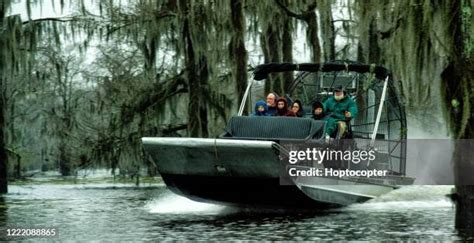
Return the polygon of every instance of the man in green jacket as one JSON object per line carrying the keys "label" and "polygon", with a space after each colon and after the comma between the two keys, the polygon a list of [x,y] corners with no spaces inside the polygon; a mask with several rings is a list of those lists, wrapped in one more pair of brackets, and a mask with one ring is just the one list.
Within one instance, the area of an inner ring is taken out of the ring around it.
{"label": "man in green jacket", "polygon": [[323,104],[325,114],[327,114],[326,134],[330,136],[337,130],[338,126],[339,126],[340,131],[338,136],[342,136],[345,132],[346,128],[346,123],[353,119],[357,116],[358,110],[357,105],[353,99],[345,94],[343,86],[339,84],[334,90],[334,95],[325,100]]}

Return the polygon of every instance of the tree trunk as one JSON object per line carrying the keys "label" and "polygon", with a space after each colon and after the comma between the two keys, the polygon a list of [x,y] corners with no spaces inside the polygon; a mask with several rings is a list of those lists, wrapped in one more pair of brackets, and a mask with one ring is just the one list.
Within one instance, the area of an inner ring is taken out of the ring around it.
{"label": "tree trunk", "polygon": [[[281,19],[281,15],[277,13],[272,13],[269,21],[261,26],[262,30],[262,34],[260,35],[261,45],[264,56],[264,63],[277,62],[282,62],[282,39],[280,33],[283,28]],[[266,95],[267,94],[272,91],[280,95],[282,94],[284,89],[283,78],[281,73],[273,73],[266,79],[264,91]]]}
{"label": "tree trunk", "polygon": [[[0,98],[0,193],[8,193],[7,182],[7,173],[8,165],[6,149],[5,143],[4,130],[6,126],[4,108],[5,106],[3,97],[5,97],[3,93],[5,89],[6,80],[5,76],[6,68],[5,46],[4,42],[6,37],[4,36],[0,36],[0,92],[2,92]],[[4,28],[3,26],[7,4],[4,0],[0,4],[0,27]]]}
{"label": "tree trunk", "polygon": [[321,61],[321,47],[318,35],[318,25],[316,13],[313,10],[307,14],[305,18],[305,20],[308,26],[307,27],[307,33],[306,31],[307,38],[310,48],[312,52],[312,61],[316,63],[320,63]]}
{"label": "tree trunk", "polygon": [[17,161],[15,171],[15,177],[16,179],[20,179],[21,177],[21,156],[17,155],[16,160]]}
{"label": "tree trunk", "polygon": [[154,36],[147,36],[147,38],[143,41],[142,46],[142,52],[144,56],[145,61],[144,64],[144,69],[146,73],[149,80],[155,83],[157,74],[156,69],[156,41]]}
{"label": "tree trunk", "polygon": [[[306,36],[312,55],[311,57],[314,63],[319,63],[321,58],[321,50],[320,43],[318,35],[318,26],[317,17],[315,12],[316,6],[316,2],[312,2],[303,13],[296,13],[288,8],[290,1],[276,0],[277,5],[286,13],[286,17],[284,21],[284,36],[287,28],[289,32],[291,30],[290,17],[305,21],[307,25],[306,32]],[[283,38],[284,45],[286,44],[285,40],[289,39],[286,34]],[[285,58],[285,46],[284,48],[284,60]]]}
{"label": "tree trunk", "polygon": [[[200,54],[199,58],[198,73],[199,81],[199,85],[200,89],[204,87],[208,87],[209,71],[207,57],[202,54]],[[203,99],[201,95],[199,104],[200,126],[201,130],[200,137],[209,137],[208,127],[208,123],[207,100]],[[202,90],[199,91],[202,95]]]}
{"label": "tree trunk", "polygon": [[332,14],[332,1],[331,0],[327,1],[321,1],[320,7],[320,11],[322,24],[322,30],[324,51],[324,55],[325,61],[332,61],[336,59],[335,54],[335,32],[333,19]]}
{"label": "tree trunk", "polygon": [[70,157],[68,154],[65,142],[63,140],[59,146],[59,154],[60,152],[59,161],[59,170],[62,176],[67,176],[71,175],[71,170]]}
{"label": "tree trunk", "polygon": [[368,43],[368,59],[369,63],[381,64],[380,63],[380,48],[378,42],[378,32],[376,20],[374,16],[372,16],[370,21],[368,33],[369,42]]}
{"label": "tree trunk", "polygon": [[140,166],[137,165],[136,168],[136,172],[135,177],[136,175],[135,180],[135,185],[138,187],[140,184]]}
{"label": "tree trunk", "polygon": [[185,0],[180,0],[179,5],[181,15],[183,19],[182,32],[183,43],[185,52],[185,57],[186,77],[188,84],[189,99],[188,106],[188,130],[191,137],[200,137],[201,126],[200,107],[201,98],[200,91],[200,83],[198,77],[195,53],[193,40],[192,39],[192,34],[190,28],[189,12],[190,10],[190,2]]}
{"label": "tree trunk", "polygon": [[[0,193],[8,193],[7,185],[7,181],[8,159],[6,151],[4,132],[5,125],[4,106],[3,94],[0,98]],[[2,59],[0,65],[0,75],[4,75],[3,73],[4,61],[3,54],[0,58]],[[5,83],[5,79],[2,77],[0,77],[0,92],[3,92],[4,89],[3,86]],[[0,49],[2,51],[3,51],[1,47]],[[2,42],[0,45],[3,45]]]}
{"label": "tree trunk", "polygon": [[458,100],[459,106],[457,107],[453,105],[448,107],[448,111],[451,116],[452,129],[457,139],[455,143],[454,162],[456,181],[456,227],[462,232],[468,233],[471,239],[474,235],[474,219],[472,218],[474,210],[474,186],[472,183],[472,173],[474,170],[474,108],[474,82],[474,52],[472,45],[474,39],[473,26],[471,26],[474,20],[472,3],[468,1],[458,0],[452,3],[451,15],[452,19],[449,30],[454,38],[452,44],[453,54],[452,52],[453,61],[443,73],[443,80],[445,84],[446,95],[445,99],[447,104],[453,104],[452,100]]}
{"label": "tree trunk", "polygon": [[[242,101],[243,96],[247,85],[247,61],[248,57],[246,48],[245,47],[245,19],[243,11],[244,0],[236,0],[230,1],[231,9],[231,17],[233,29],[234,32],[232,37],[231,44],[232,55],[234,75],[236,84],[237,100],[238,107]],[[247,107],[245,105],[244,114],[248,113]]]}
{"label": "tree trunk", "polygon": [[[293,22],[291,18],[287,15],[284,15],[283,20],[282,46],[283,62],[288,62],[292,63],[293,61],[293,55],[292,51],[293,47],[292,35],[293,29]],[[290,85],[293,81],[293,73],[291,72],[287,72],[283,73],[283,81],[284,79],[283,86],[284,86],[283,90],[282,95],[288,92],[288,89]],[[284,4],[288,5],[288,0],[286,0]]]}
{"label": "tree trunk", "polygon": [[[266,41],[267,41],[266,45],[268,49],[267,51],[270,57],[270,62],[281,62],[281,42],[278,29],[279,30],[278,26],[274,26],[271,24],[267,26],[266,37]],[[270,74],[272,77],[271,91],[273,91],[282,96],[283,91],[283,87],[282,76],[279,72],[274,74]]]}
{"label": "tree trunk", "polygon": [[188,84],[189,99],[188,108],[188,130],[191,137],[208,137],[207,101],[203,99],[203,88],[208,86],[209,71],[208,66],[207,59],[203,51],[197,52],[196,49],[196,43],[193,42],[194,36],[193,28],[202,28],[201,23],[196,23],[196,20],[191,17],[195,14],[189,13],[192,11],[192,1],[180,0],[179,3],[181,17],[183,22],[182,29],[182,35],[185,52],[185,57],[186,77]]}
{"label": "tree trunk", "polygon": [[363,44],[362,46],[361,41],[360,39],[357,45],[357,61],[361,63],[366,63],[365,58]]}
{"label": "tree trunk", "polygon": [[360,21],[361,29],[365,29],[361,33],[357,47],[357,61],[364,63],[370,63],[381,64],[381,51],[379,43],[379,33],[380,31],[377,25],[377,14],[374,9],[378,9],[377,2],[367,1],[361,1],[357,2],[361,17]]}
{"label": "tree trunk", "polygon": [[[271,61],[271,56],[269,52],[267,40],[266,35],[262,33],[260,36],[260,43],[262,51],[264,58],[264,63],[270,63]],[[270,92],[272,91],[272,76],[268,76],[265,80],[264,89],[264,96]]]}
{"label": "tree trunk", "polygon": [[61,124],[59,129],[61,134],[60,138],[59,151],[59,169],[62,176],[70,176],[72,171],[72,161],[70,149],[70,141],[71,137],[70,132],[73,126],[73,119],[72,105],[70,101],[72,95],[70,91],[70,83],[68,83],[67,71],[63,71],[66,76],[63,78],[61,75],[62,72],[58,71],[58,83],[62,89],[60,89],[60,95],[63,101],[62,106],[63,118],[60,119]]}

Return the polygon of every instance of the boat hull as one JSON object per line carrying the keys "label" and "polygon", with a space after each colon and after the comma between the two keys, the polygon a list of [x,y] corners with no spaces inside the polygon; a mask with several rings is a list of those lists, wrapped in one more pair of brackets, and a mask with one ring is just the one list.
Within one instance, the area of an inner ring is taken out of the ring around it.
{"label": "boat hull", "polygon": [[270,141],[262,141],[223,139],[185,138],[143,138],[142,140],[145,148],[155,162],[158,169],[167,187],[175,193],[196,201],[222,204],[227,205],[249,207],[280,207],[309,208],[313,209],[337,207],[340,205],[312,200],[294,185],[280,185],[280,167],[281,163],[278,155],[281,149],[277,143]]}
{"label": "boat hull", "polygon": [[271,141],[260,141],[225,139],[186,138],[141,138],[145,149],[151,156],[161,174],[194,176],[212,176],[224,178],[231,177],[277,178],[279,174],[278,144]]}
{"label": "boat hull", "polygon": [[308,209],[322,209],[340,207],[341,205],[325,202],[316,201],[305,195],[298,187],[289,185],[280,185],[279,178],[226,177],[220,176],[198,176],[162,174],[164,180],[169,189],[175,193],[186,197],[195,201],[243,207],[289,208]]}
{"label": "boat hull", "polygon": [[364,202],[395,189],[397,180],[390,180],[369,182],[331,178],[315,177],[281,177],[288,168],[279,158],[286,153],[285,149],[275,142],[271,141],[238,140],[232,139],[178,138],[142,138],[144,147],[154,160],[161,175],[169,189],[178,194],[196,201],[248,207],[285,207],[319,209],[331,208],[344,206],[354,203]]}
{"label": "boat hull", "polygon": [[338,179],[323,177],[299,177],[294,180],[299,189],[309,197],[316,201],[325,202],[329,202],[340,205],[345,206],[356,203],[361,203],[370,200],[394,190],[396,187],[382,184],[384,183],[366,183],[360,182],[356,179]]}

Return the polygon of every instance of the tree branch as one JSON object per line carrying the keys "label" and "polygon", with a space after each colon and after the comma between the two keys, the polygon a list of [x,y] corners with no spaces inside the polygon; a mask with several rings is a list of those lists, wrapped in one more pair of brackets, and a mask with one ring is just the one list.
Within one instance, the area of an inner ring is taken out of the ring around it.
{"label": "tree branch", "polygon": [[167,127],[162,129],[161,132],[164,134],[168,134],[173,133],[180,130],[184,130],[187,129],[187,124],[182,124],[174,126],[170,124],[169,123]]}
{"label": "tree branch", "polygon": [[296,19],[305,20],[304,15],[302,14],[298,14],[294,12],[289,9],[283,4],[281,0],[275,0],[276,3],[288,16],[296,18]]}
{"label": "tree branch", "polygon": [[[156,20],[158,20],[169,17],[174,17],[177,15],[174,13],[166,11],[162,11],[156,16],[155,17]],[[123,24],[124,25],[118,26],[116,27],[111,29],[111,30],[107,32],[107,35],[109,35],[117,31],[122,28],[129,26],[133,24],[135,24],[138,22],[132,21],[131,22]],[[150,22],[153,20],[149,19],[148,20],[144,20],[142,23]]]}
{"label": "tree branch", "polygon": [[335,20],[331,21],[334,23],[339,22],[347,22],[358,23],[356,21],[349,19],[340,19],[339,20]]}
{"label": "tree branch", "polygon": [[57,18],[49,17],[47,18],[41,18],[32,20],[24,21],[22,22],[22,26],[23,25],[31,23],[44,22],[48,21],[55,22],[68,22],[77,21],[78,19],[72,17],[64,18]]}

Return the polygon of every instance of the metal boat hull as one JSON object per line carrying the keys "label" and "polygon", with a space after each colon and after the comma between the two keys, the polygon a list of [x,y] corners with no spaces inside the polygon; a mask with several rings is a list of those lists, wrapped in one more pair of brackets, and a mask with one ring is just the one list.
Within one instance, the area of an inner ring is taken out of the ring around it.
{"label": "metal boat hull", "polygon": [[289,208],[312,209],[321,209],[339,207],[342,205],[325,202],[316,201],[305,195],[298,187],[289,185],[280,185],[279,178],[232,177],[200,176],[172,175],[170,174],[161,174],[168,188],[177,194],[184,196],[195,201],[221,204],[235,206],[254,207]]}
{"label": "metal boat hull", "polygon": [[368,183],[357,181],[315,177],[300,177],[290,178],[294,185],[282,185],[280,178],[282,164],[279,158],[283,148],[273,141],[236,140],[230,139],[178,138],[142,138],[144,147],[154,160],[161,175],[169,189],[178,194],[196,201],[217,203],[229,205],[252,207],[260,206],[273,207],[289,207],[319,209],[344,206],[354,203],[363,202],[379,196],[392,190],[397,187],[389,183]]}
{"label": "metal boat hull", "polygon": [[330,203],[314,201],[294,185],[281,185],[279,175],[280,171],[279,167],[281,163],[278,157],[279,145],[271,141],[263,141],[220,139],[186,138],[142,138],[144,147],[154,160],[161,175],[168,188],[175,193],[196,201],[238,206],[255,207],[263,206],[268,207],[324,208],[337,207],[338,205]]}
{"label": "metal boat hull", "polygon": [[358,182],[355,180],[348,180],[319,177],[300,177],[295,179],[295,182],[299,189],[306,195],[314,200],[322,202],[330,202],[338,205],[345,206],[356,203],[361,203],[387,193],[395,189],[393,188],[395,187],[381,184],[370,184]]}

